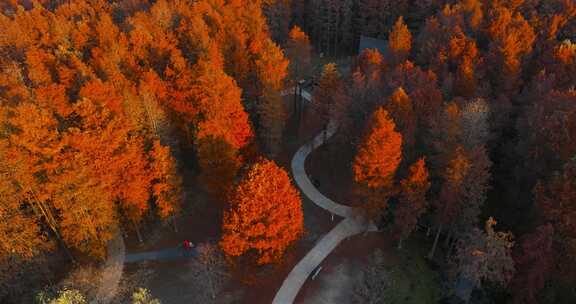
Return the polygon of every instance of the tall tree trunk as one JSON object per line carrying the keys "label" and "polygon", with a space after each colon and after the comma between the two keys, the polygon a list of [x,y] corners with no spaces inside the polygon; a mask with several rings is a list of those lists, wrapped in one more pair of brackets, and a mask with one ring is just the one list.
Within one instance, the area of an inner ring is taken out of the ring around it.
{"label": "tall tree trunk", "polygon": [[298,100],[298,96],[299,86],[300,86],[298,81],[296,81],[294,88],[294,96],[292,113],[293,117],[296,117],[298,110],[297,112],[298,104],[297,106]]}
{"label": "tall tree trunk", "polygon": [[340,13],[338,9],[336,11],[335,9],[334,24],[334,31],[332,47],[332,56],[336,56],[337,45],[338,41],[339,23],[339,19]]}
{"label": "tall tree trunk", "polygon": [[454,250],[454,248],[457,242],[457,240],[458,239],[454,238],[453,239],[449,246],[449,252],[453,252]]}
{"label": "tall tree trunk", "polygon": [[135,230],[137,237],[139,241],[139,243],[143,243],[143,239],[139,228],[137,224],[133,221],[131,221]]}
{"label": "tall tree trunk", "polygon": [[453,227],[449,227],[451,228],[448,228],[446,238],[444,244],[445,247],[448,248],[450,243],[451,243],[452,238],[454,233],[453,231]]}
{"label": "tall tree trunk", "polygon": [[39,219],[44,218],[44,221],[52,231],[56,237],[57,241],[63,249],[65,253],[72,262],[76,262],[74,258],[66,244],[62,238],[58,228],[57,223],[54,216],[51,211],[49,206],[45,206],[43,202],[39,200],[37,195],[34,190],[29,190],[30,195],[29,200],[31,204],[33,211]]}
{"label": "tall tree trunk", "polygon": [[174,231],[177,232],[178,232],[178,230],[175,217],[172,217],[171,221],[173,226]]}
{"label": "tall tree trunk", "polygon": [[214,272],[207,266],[206,267],[206,272],[207,276],[206,277],[209,282],[211,298],[214,299],[212,300],[216,299],[216,292],[214,284],[213,279]]}
{"label": "tall tree trunk", "polygon": [[438,228],[433,244],[433,245],[428,255],[428,258],[431,259],[433,258],[437,245],[440,234],[442,229],[442,225],[441,224]]}

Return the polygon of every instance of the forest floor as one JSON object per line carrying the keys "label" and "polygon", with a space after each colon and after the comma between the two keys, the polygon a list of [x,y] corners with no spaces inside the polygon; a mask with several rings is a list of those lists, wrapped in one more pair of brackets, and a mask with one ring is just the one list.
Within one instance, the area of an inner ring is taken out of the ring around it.
{"label": "forest floor", "polygon": [[[219,203],[211,200],[207,194],[193,185],[185,186],[186,200],[183,205],[182,213],[176,220],[177,233],[171,225],[165,225],[155,224],[150,231],[143,231],[144,242],[140,244],[133,233],[129,234],[126,243],[126,249],[129,254],[176,248],[185,240],[189,240],[196,244],[204,242],[216,241],[220,233],[220,225],[219,220],[221,216]],[[190,283],[185,281],[188,271],[188,259],[172,259],[168,260],[148,261],[125,264],[125,278],[145,267],[148,272],[148,277],[144,281],[145,287],[149,289],[154,296],[159,298],[164,303],[177,303],[188,302],[193,299],[192,288],[186,288]],[[192,184],[192,180],[196,179],[188,172],[184,177],[185,184]]]}
{"label": "forest floor", "polygon": [[429,244],[424,236],[417,236],[412,240],[406,242],[404,249],[398,250],[395,243],[383,233],[371,233],[364,235],[358,235],[343,242],[329,255],[323,263],[323,268],[316,278],[307,282],[301,290],[295,303],[304,304],[328,304],[351,303],[355,285],[362,281],[362,269],[370,265],[368,258],[375,250],[380,249],[383,254],[383,259],[388,278],[388,285],[384,287],[387,291],[385,301],[391,304],[433,304],[438,303],[440,296],[440,283],[438,274],[429,267],[425,259],[425,251],[421,243]]}
{"label": "forest floor", "polygon": [[385,251],[392,247],[389,240],[386,239],[384,235],[377,233],[369,233],[367,234],[361,234],[343,241],[325,260],[322,264],[322,269],[314,280],[308,280],[300,291],[296,299],[295,303],[308,304],[317,303],[321,304],[336,303],[351,303],[350,298],[354,286],[361,277],[361,270],[366,263],[366,257],[372,253],[375,249],[379,248]]}

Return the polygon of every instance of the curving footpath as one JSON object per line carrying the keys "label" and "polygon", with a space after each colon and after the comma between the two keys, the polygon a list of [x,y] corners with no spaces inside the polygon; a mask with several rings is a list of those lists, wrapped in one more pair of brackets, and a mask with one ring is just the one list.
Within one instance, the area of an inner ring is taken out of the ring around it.
{"label": "curving footpath", "polygon": [[313,185],[305,171],[305,161],[309,154],[315,149],[319,147],[324,143],[324,139],[330,138],[335,132],[337,128],[335,124],[329,124],[327,130],[322,132],[315,137],[310,143],[306,144],[299,149],[294,156],[291,163],[292,174],[297,185],[306,196],[317,205],[324,209],[325,209],[334,214],[344,217],[352,216],[354,208],[339,204],[326,197]]}
{"label": "curving footpath", "polygon": [[90,304],[106,304],[111,302],[118,290],[118,286],[122,277],[125,258],[125,246],[122,233],[118,232],[114,238],[110,240],[107,246],[107,258],[103,267],[103,271],[100,284],[96,293],[95,300]]}
{"label": "curving footpath", "polygon": [[[330,137],[336,132],[337,126],[331,123],[327,129],[316,136],[310,143],[306,144],[299,149],[294,156],[291,163],[291,167],[294,179],[296,183],[304,194],[313,202],[320,207],[330,212],[345,218],[329,232],[320,239],[316,244],[292,270],[284,281],[281,287],[273,299],[273,304],[288,304],[293,303],[300,289],[310,275],[337,245],[345,239],[357,234],[369,231],[377,231],[377,227],[372,223],[367,221],[353,208],[349,206],[339,204],[326,197],[316,189],[308,177],[305,170],[305,160],[312,151],[320,146]],[[310,101],[310,93],[303,91],[302,96]]]}

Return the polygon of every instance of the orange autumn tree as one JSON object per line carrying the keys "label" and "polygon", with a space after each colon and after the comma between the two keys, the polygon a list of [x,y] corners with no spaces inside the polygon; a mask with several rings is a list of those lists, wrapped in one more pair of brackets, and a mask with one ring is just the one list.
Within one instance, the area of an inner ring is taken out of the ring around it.
{"label": "orange autumn tree", "polygon": [[[153,20],[145,24],[126,22],[136,26],[130,34],[135,36],[147,31],[152,37],[142,35],[132,41],[140,42],[129,45],[126,32],[121,31],[110,14],[110,5],[104,1],[78,1],[64,5],[51,4],[50,8],[37,4],[30,10],[15,10],[13,16],[0,18],[1,27],[8,29],[0,42],[2,52],[16,45],[21,56],[10,55],[2,58],[2,66],[11,67],[10,77],[0,77],[0,86],[4,88],[9,83],[10,91],[0,92],[0,99],[8,98],[13,102],[1,104],[11,112],[10,129],[6,132],[10,154],[19,156],[16,175],[22,182],[24,194],[33,194],[38,198],[32,201],[24,196],[19,202],[38,211],[37,218],[44,230],[52,230],[49,236],[63,239],[65,245],[91,255],[102,256],[105,243],[120,221],[127,223],[130,228],[138,224],[148,211],[151,203],[152,186],[151,158],[149,154],[153,139],[148,129],[134,123],[134,104],[141,104],[136,89],[143,73],[163,69],[165,55],[170,54],[170,66],[184,66],[175,48],[175,41],[159,32],[162,26],[157,8],[153,10]],[[146,82],[162,87],[162,81],[150,81]],[[38,118],[32,105],[44,113]],[[154,49],[148,47],[151,40],[157,42]],[[50,33],[50,28],[59,28],[57,32]],[[98,200],[87,197],[91,192]],[[134,20],[147,19],[136,16]],[[126,15],[134,16],[136,11]],[[159,1],[159,6],[166,1]]]}
{"label": "orange autumn tree", "polygon": [[389,35],[389,48],[393,58],[395,64],[401,63],[406,60],[409,54],[412,47],[412,36],[407,26],[406,25],[402,16],[400,16],[396,22]]}
{"label": "orange autumn tree", "polygon": [[39,274],[38,267],[42,267],[43,257],[54,249],[54,243],[43,228],[41,223],[30,206],[23,203],[23,198],[26,194],[21,187],[18,187],[18,177],[14,175],[15,168],[10,165],[5,159],[10,156],[3,153],[5,148],[0,138],[0,290],[11,293],[18,293],[21,289],[30,288],[28,284],[23,284],[23,278],[30,278],[29,270]]}
{"label": "orange autumn tree", "polygon": [[220,244],[226,254],[235,257],[253,253],[258,264],[264,264],[278,261],[289,246],[303,234],[303,214],[299,193],[292,184],[288,175],[285,170],[277,166],[272,160],[262,160],[251,167],[232,191],[229,209],[225,211],[223,222],[223,236]]}
{"label": "orange autumn tree", "polygon": [[251,125],[241,102],[241,91],[234,80],[216,67],[211,66],[209,62],[201,62],[197,65],[200,76],[195,80],[191,89],[191,102],[198,108],[200,113],[195,118],[195,143],[197,147],[197,153],[202,174],[201,178],[210,192],[224,195],[241,165],[239,151],[250,142],[253,136]]}
{"label": "orange autumn tree", "polygon": [[52,186],[52,199],[53,205],[60,214],[59,225],[64,239],[67,245],[91,256],[104,259],[106,252],[106,242],[112,239],[117,230],[117,218],[112,196],[105,186],[94,174],[87,165],[87,159],[83,159],[81,162],[75,161],[65,164],[65,171],[57,176],[57,180]]}
{"label": "orange autumn tree", "polygon": [[[88,240],[74,240],[74,246],[80,246],[81,250],[103,257],[105,244],[111,238],[116,228],[119,211],[131,228],[137,232],[140,239],[139,224],[148,210],[152,177],[149,170],[149,161],[144,149],[143,139],[137,136],[129,135],[130,131],[125,120],[111,112],[103,105],[84,98],[74,105],[75,127],[68,129],[63,135],[64,148],[55,161],[62,167],[54,173],[51,180],[55,193],[61,197],[57,209],[67,211],[75,203],[80,209],[81,204],[73,202],[78,198],[88,203],[86,207],[95,209],[82,210],[84,225],[72,221],[81,219],[80,215],[70,216],[70,237],[75,238],[83,233]],[[74,197],[72,190],[75,186],[79,189],[75,192],[86,191],[81,194],[88,196],[91,187],[96,195],[91,198]],[[106,213],[106,216],[89,217],[97,212]],[[91,247],[83,248],[87,242]]]}
{"label": "orange autumn tree", "polygon": [[421,158],[410,167],[410,175],[401,181],[401,192],[397,209],[396,207],[394,222],[399,235],[399,242],[398,247],[402,248],[402,241],[408,237],[416,227],[419,218],[426,210],[428,206],[426,195],[431,185],[424,158]]}
{"label": "orange autumn tree", "polygon": [[[8,107],[0,106],[0,111],[4,124],[0,126],[2,135],[0,142],[1,155],[0,166],[4,171],[5,185],[12,189],[4,189],[10,193],[10,199],[4,202],[4,207],[18,208],[12,211],[8,210],[6,215],[17,210],[17,214],[24,210],[30,210],[39,229],[51,231],[45,235],[54,236],[62,245],[66,246],[57,219],[56,213],[50,201],[50,192],[46,186],[46,179],[39,179],[38,174],[55,165],[52,161],[61,145],[57,127],[57,122],[48,112],[30,103],[23,102],[16,107]],[[8,222],[0,222],[0,224],[12,225]],[[15,234],[12,238],[19,238]],[[32,225],[27,228],[34,229]],[[5,229],[12,229],[10,226]],[[30,248],[26,250],[34,251]]]}
{"label": "orange autumn tree", "polygon": [[574,221],[576,214],[576,159],[573,158],[564,164],[563,170],[554,174],[548,181],[540,180],[533,189],[534,197],[542,218],[542,222],[551,224],[554,229],[553,243],[553,247],[558,259],[553,267],[555,272],[564,280],[570,279],[570,274],[576,272],[576,262],[573,258],[576,253],[576,224]]}
{"label": "orange autumn tree", "polygon": [[417,39],[417,60],[421,65],[429,67],[445,84],[445,89],[456,96],[472,97],[476,92],[476,79],[479,75],[476,69],[483,58],[477,48],[476,41],[473,34],[479,26],[476,13],[479,8],[479,3],[474,4],[474,0],[452,6],[446,6],[434,16],[428,18]]}
{"label": "orange autumn tree", "polygon": [[283,89],[284,81],[288,74],[289,61],[285,57],[283,51],[273,42],[269,40],[265,40],[262,44],[262,48],[255,60],[255,70],[258,80],[261,93],[266,87],[274,90],[279,90]]}
{"label": "orange autumn tree", "polygon": [[385,75],[383,83],[391,93],[399,87],[402,87],[406,94],[410,97],[419,127],[426,126],[435,115],[441,110],[443,102],[443,96],[438,83],[438,76],[430,70],[424,70],[410,61],[405,62],[388,71]]}
{"label": "orange autumn tree", "polygon": [[282,97],[279,92],[283,89],[289,63],[284,56],[283,52],[277,45],[270,41],[265,41],[263,49],[255,63],[257,74],[260,84],[261,93],[257,105],[257,112],[260,116],[258,133],[265,149],[271,157],[276,155],[280,149],[285,122],[287,115]]}
{"label": "orange autumn tree", "polygon": [[[78,128],[71,128],[67,138],[67,142],[76,154],[93,160],[93,172],[105,185],[113,199],[118,200],[120,209],[129,221],[137,227],[144,215],[149,209],[149,204],[153,175],[151,174],[149,157],[145,148],[145,139],[132,131],[126,119],[111,112],[105,105],[85,99],[75,104],[75,113],[80,120],[78,120]],[[98,166],[109,169],[104,172],[98,172]]]}
{"label": "orange autumn tree", "polygon": [[431,259],[434,255],[439,237],[442,232],[446,227],[450,228],[455,221],[462,209],[463,200],[465,193],[465,179],[469,172],[471,165],[470,160],[466,154],[466,152],[461,146],[457,146],[452,154],[451,152],[452,157],[446,165],[443,174],[444,182],[440,191],[439,198],[434,204],[436,209],[435,214],[434,223],[437,229],[434,241],[428,256]]}
{"label": "orange autumn tree", "polygon": [[191,102],[196,105],[200,112],[197,118],[197,129],[196,138],[198,139],[209,136],[222,137],[231,145],[236,149],[240,149],[250,141],[253,135],[251,126],[248,119],[248,114],[245,112],[241,102],[241,90],[236,84],[233,78],[229,77],[222,71],[215,67],[211,66],[211,62],[200,62],[196,67],[200,76],[195,80],[191,89],[192,97]]}
{"label": "orange autumn tree", "polygon": [[360,185],[360,191],[366,199],[366,204],[363,206],[371,217],[378,217],[387,206],[387,200],[392,191],[394,180],[394,176],[402,158],[402,135],[395,130],[396,126],[394,122],[384,108],[378,108],[369,122],[367,130],[353,163],[354,180]]}
{"label": "orange autumn tree", "polygon": [[18,106],[10,109],[11,117],[6,122],[12,129],[7,138],[6,153],[11,156],[2,161],[10,169],[12,181],[21,194],[11,198],[18,199],[22,207],[32,211],[38,222],[49,227],[54,236],[68,248],[74,248],[97,257],[104,256],[104,242],[110,239],[110,232],[116,228],[115,208],[103,180],[98,178],[99,174],[110,171],[101,169],[97,160],[101,150],[96,148],[98,143],[75,134],[75,142],[83,142],[91,147],[88,151],[95,153],[89,157],[80,154],[76,147],[68,144],[67,136],[62,136],[57,128],[58,124],[51,113],[31,103],[23,103]]}
{"label": "orange autumn tree", "polygon": [[162,145],[158,139],[153,144],[151,154],[153,161],[152,168],[154,175],[153,195],[156,199],[156,205],[158,214],[162,219],[166,219],[172,217],[180,210],[181,200],[182,199],[181,186],[182,181],[178,173],[175,160],[170,152],[170,148]]}
{"label": "orange autumn tree", "polygon": [[242,165],[242,161],[237,150],[222,137],[208,136],[196,140],[198,162],[201,169],[203,170],[199,178],[209,192],[212,192],[218,199],[224,199],[230,189],[238,171]]}
{"label": "orange autumn tree", "polygon": [[370,82],[374,82],[376,83],[380,81],[385,68],[386,63],[380,51],[376,49],[364,49],[358,56],[355,63],[355,69],[361,72]]}
{"label": "orange autumn tree", "polygon": [[24,208],[21,202],[23,198],[26,194],[19,185],[18,180],[14,175],[14,168],[6,161],[5,148],[0,141],[0,219],[1,223],[10,223],[0,225],[0,263],[4,264],[17,259],[29,260],[44,251],[50,248],[53,243],[49,242],[46,234],[41,229],[41,225],[30,208]]}
{"label": "orange autumn tree", "polygon": [[390,97],[388,103],[386,104],[386,108],[396,123],[397,128],[402,135],[403,143],[403,154],[406,159],[413,160],[409,156],[413,155],[413,149],[415,142],[415,134],[418,123],[411,98],[407,94],[402,87],[398,87]]}
{"label": "orange autumn tree", "polygon": [[352,83],[350,87],[350,97],[351,101],[348,115],[351,119],[352,124],[351,128],[356,129],[361,129],[373,111],[380,103],[382,92],[382,79],[386,68],[386,64],[382,55],[378,49],[364,49],[357,57],[353,66]]}
{"label": "orange autumn tree", "polygon": [[335,63],[329,63],[324,65],[322,73],[318,82],[318,86],[314,91],[312,102],[313,113],[317,115],[314,119],[321,122],[323,128],[327,128],[330,122],[342,122],[345,116],[349,101],[343,79],[339,72]]}
{"label": "orange autumn tree", "polygon": [[285,108],[284,100],[278,91],[269,88],[265,88],[262,98],[258,104],[260,119],[260,128],[259,132],[261,137],[261,142],[263,143],[263,147],[269,156],[272,157],[278,154],[282,145],[282,138],[286,121],[288,115]]}
{"label": "orange autumn tree", "polygon": [[298,81],[308,75],[310,71],[311,57],[312,49],[308,35],[304,32],[298,26],[294,26],[288,36],[285,49],[286,55],[290,62],[289,69],[290,75],[290,79],[294,81]]}
{"label": "orange autumn tree", "polygon": [[[274,88],[270,104],[278,107],[277,92],[285,77],[287,64],[281,51],[270,39],[258,3],[247,1],[161,1],[113,4],[100,0],[79,0],[68,3],[52,2],[25,9],[10,9],[10,14],[0,14],[0,27],[4,29],[0,44],[0,80],[0,107],[8,110],[11,122],[1,138],[6,140],[11,160],[10,165],[22,188],[15,204],[35,209],[34,218],[41,230],[52,238],[63,238],[62,243],[83,253],[100,255],[112,228],[121,223],[127,228],[137,227],[153,209],[163,218],[170,217],[177,210],[176,167],[167,148],[156,143],[157,135],[166,143],[164,129],[171,136],[180,135],[193,145],[205,174],[229,187],[242,163],[242,151],[252,137],[252,129],[242,102],[238,81],[244,80],[245,88],[261,88],[245,96],[262,95],[265,82]],[[14,109],[22,104],[33,105],[43,115],[36,115],[26,108]],[[84,197],[90,191],[97,193],[98,201]],[[254,110],[254,105],[247,104],[247,109]]]}
{"label": "orange autumn tree", "polygon": [[490,68],[493,78],[493,86],[498,90],[508,93],[514,93],[518,88],[521,83],[521,75],[523,64],[531,54],[536,36],[535,31],[527,20],[519,13],[514,12],[504,7],[496,7],[489,12],[489,22],[486,29],[486,34],[490,40],[488,56],[490,61],[494,63]]}

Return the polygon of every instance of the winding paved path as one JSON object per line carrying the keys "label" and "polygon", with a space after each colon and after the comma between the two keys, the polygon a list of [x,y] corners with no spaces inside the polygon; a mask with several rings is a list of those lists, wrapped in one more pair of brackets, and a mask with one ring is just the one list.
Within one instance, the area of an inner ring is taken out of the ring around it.
{"label": "winding paved path", "polygon": [[[345,239],[354,235],[368,231],[376,231],[377,229],[375,225],[367,221],[352,207],[336,203],[319,192],[309,179],[305,169],[305,160],[312,151],[320,146],[330,137],[336,132],[337,126],[334,124],[330,124],[326,131],[319,134],[310,142],[301,147],[294,156],[291,163],[291,167],[294,179],[296,183],[304,194],[313,202],[320,207],[330,212],[345,218],[329,232],[320,239],[316,244],[292,270],[284,281],[281,287],[273,299],[273,304],[289,304],[293,303],[300,289],[310,275],[336,246]],[[303,97],[309,101],[312,96],[307,92],[303,91]],[[284,92],[291,92],[294,91],[287,90]]]}

